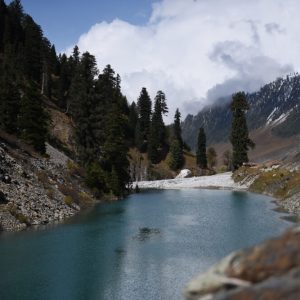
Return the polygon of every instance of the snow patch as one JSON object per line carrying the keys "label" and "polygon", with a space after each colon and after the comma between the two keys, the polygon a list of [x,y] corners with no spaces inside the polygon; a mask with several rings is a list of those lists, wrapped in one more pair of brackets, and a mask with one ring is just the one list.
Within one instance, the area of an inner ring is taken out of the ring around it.
{"label": "snow patch", "polygon": [[268,117],[267,118],[267,123],[265,124],[269,125],[272,121],[272,118],[274,114],[278,109],[278,107],[275,107]]}
{"label": "snow patch", "polygon": [[228,172],[226,173],[209,176],[205,176],[188,178],[178,178],[165,180],[149,181],[145,181],[137,182],[133,185],[137,185],[141,189],[170,189],[193,188],[209,188],[230,189],[234,189],[243,190],[248,188],[244,185],[240,185],[234,182],[232,178],[232,172]]}
{"label": "snow patch", "polygon": [[[293,108],[291,109],[285,113],[282,113],[277,119],[273,120],[269,117],[271,116],[272,117],[271,115],[269,116],[266,124],[268,125],[272,125],[273,126],[278,125],[282,123],[287,119],[290,114],[295,108]],[[274,111],[273,115],[275,113]]]}

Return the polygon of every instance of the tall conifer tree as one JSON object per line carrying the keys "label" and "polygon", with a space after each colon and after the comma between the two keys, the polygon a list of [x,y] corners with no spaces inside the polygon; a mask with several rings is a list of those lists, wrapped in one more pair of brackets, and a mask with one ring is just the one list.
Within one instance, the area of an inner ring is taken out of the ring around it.
{"label": "tall conifer tree", "polygon": [[0,0],[0,53],[2,53],[4,49],[4,40],[5,22],[7,9],[4,0]]}
{"label": "tall conifer tree", "polygon": [[230,139],[233,149],[233,165],[234,169],[238,169],[243,163],[248,162],[248,152],[249,148],[253,148],[255,145],[251,139],[250,140],[249,135],[245,113],[249,108],[246,98],[245,92],[239,92],[234,94],[232,100],[231,106],[231,110],[233,114],[233,118]]}
{"label": "tall conifer tree", "polygon": [[181,135],[181,125],[180,127],[181,122],[180,119],[181,115],[178,109],[177,109],[175,113],[174,119],[173,130],[173,135],[171,139],[171,142],[169,154],[169,164],[171,168],[171,169],[176,170],[180,169],[183,165],[184,164],[183,147],[183,143]]}
{"label": "tall conifer tree", "polygon": [[42,40],[43,34],[40,26],[35,23],[31,17],[27,15],[24,20],[24,33],[25,37],[24,46],[24,70],[26,75],[28,79],[33,80],[36,82],[40,83],[42,79],[43,64],[42,57]]}
{"label": "tall conifer tree", "polygon": [[166,130],[163,119],[163,115],[167,114],[168,110],[165,94],[161,91],[158,91],[155,100],[153,115],[152,115],[150,131],[148,143],[148,156],[152,163],[156,163],[160,162],[161,158],[161,152],[165,144]]}
{"label": "tall conifer tree", "polygon": [[49,117],[43,108],[42,103],[41,97],[36,86],[32,81],[26,84],[24,91],[24,94],[21,99],[20,115],[19,122],[21,137],[27,142],[33,146],[38,152],[44,153],[46,149],[45,144],[47,137],[48,131]]}
{"label": "tall conifer tree", "polygon": [[175,136],[177,139],[181,147],[183,147],[183,144],[181,132],[181,113],[180,113],[178,108],[177,108],[175,113],[174,120],[174,132]]}
{"label": "tall conifer tree", "polygon": [[147,88],[142,88],[142,90],[139,97],[137,101],[138,119],[138,129],[136,133],[137,133],[136,140],[138,142],[137,147],[141,150],[139,151],[145,152],[147,148],[147,141],[150,131],[151,115],[152,103],[149,95],[146,89]]}
{"label": "tall conifer tree", "polygon": [[207,169],[207,165],[206,148],[206,135],[203,127],[202,126],[199,130],[198,139],[198,143],[197,150],[196,154],[197,164],[201,169]]}
{"label": "tall conifer tree", "polygon": [[18,133],[18,119],[20,107],[20,99],[21,99],[18,85],[17,84],[16,79],[13,73],[10,69],[6,69],[0,77],[0,127],[6,131],[10,133]]}
{"label": "tall conifer tree", "polygon": [[131,141],[131,144],[134,145],[135,141],[135,135],[137,126],[138,118],[138,114],[137,107],[135,102],[132,102],[129,109],[129,133]]}

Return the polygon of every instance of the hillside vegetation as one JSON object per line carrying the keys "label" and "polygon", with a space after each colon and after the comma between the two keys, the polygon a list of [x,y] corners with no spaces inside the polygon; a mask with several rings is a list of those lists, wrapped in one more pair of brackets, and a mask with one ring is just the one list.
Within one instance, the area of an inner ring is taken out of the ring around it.
{"label": "hillside vegetation", "polygon": [[[132,180],[135,181],[151,180],[170,179],[174,178],[178,175],[178,171],[175,171],[170,168],[169,157],[168,157],[157,164],[152,164],[145,153],[141,153],[138,149],[132,148],[129,153],[130,157],[130,168],[132,176]],[[184,162],[182,169],[188,169],[192,172],[192,176],[197,176],[207,174],[211,171],[206,170],[205,172],[198,167],[197,168],[196,157],[192,152],[185,151],[183,152]]]}

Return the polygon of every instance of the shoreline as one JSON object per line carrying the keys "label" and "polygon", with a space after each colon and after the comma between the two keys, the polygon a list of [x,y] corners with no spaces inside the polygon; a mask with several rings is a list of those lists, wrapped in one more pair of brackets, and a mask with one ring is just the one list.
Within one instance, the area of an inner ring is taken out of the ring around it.
{"label": "shoreline", "polygon": [[284,169],[256,170],[243,168],[234,173],[234,181],[248,185],[246,191],[271,197],[273,198],[272,202],[276,205],[275,212],[287,214],[285,216],[281,216],[281,218],[291,223],[288,230],[278,236],[263,242],[253,247],[233,252],[190,281],[187,285],[184,291],[184,300],[217,299],[231,300],[246,298],[250,300],[255,300],[259,296],[265,299],[270,299],[277,294],[281,295],[280,299],[290,299],[290,295],[299,295],[300,291],[300,265],[299,261],[300,239],[300,228],[299,224],[300,218],[300,194],[298,188],[299,173],[284,172]]}
{"label": "shoreline", "polygon": [[296,202],[300,202],[299,195],[293,195],[289,197],[285,198],[276,197],[275,193],[263,190],[264,191],[257,190],[252,187],[253,179],[254,178],[250,177],[246,180],[236,181],[233,177],[237,174],[230,172],[223,173],[209,176],[204,176],[185,178],[157,180],[153,181],[146,181],[134,182],[133,187],[134,188],[138,187],[141,190],[147,190],[155,189],[159,190],[168,189],[176,190],[183,189],[207,189],[222,190],[245,191],[267,196],[271,197],[276,205],[279,211],[288,214],[290,218],[294,220],[293,222],[300,222],[300,212],[298,204],[293,203]]}
{"label": "shoreline", "polygon": [[169,179],[150,181],[143,181],[135,182],[133,185],[134,188],[138,187],[140,189],[177,189],[194,188],[211,189],[242,190],[247,190],[248,186],[240,184],[234,182],[232,178],[232,172],[227,172],[219,174],[214,175],[194,177]]}

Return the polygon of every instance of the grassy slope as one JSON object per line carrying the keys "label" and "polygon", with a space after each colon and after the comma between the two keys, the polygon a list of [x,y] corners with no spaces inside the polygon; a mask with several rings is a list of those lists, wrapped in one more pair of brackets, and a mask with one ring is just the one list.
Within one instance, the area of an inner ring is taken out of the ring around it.
{"label": "grassy slope", "polygon": [[[249,157],[250,161],[257,162],[262,162],[268,160],[278,159],[280,160],[285,159],[288,154],[296,149],[300,148],[300,135],[296,136],[283,138],[272,134],[271,128],[265,128],[263,129],[258,129],[250,133],[250,136],[256,144],[256,147],[252,150],[249,151]],[[222,143],[213,145],[218,153],[218,166],[222,165],[222,156],[225,150],[231,150],[231,145],[228,141],[228,143]]]}
{"label": "grassy slope", "polygon": [[288,198],[296,194],[300,193],[300,173],[296,171],[292,171],[284,168],[272,169],[242,167],[234,173],[233,177],[236,182],[249,181],[253,180],[252,184],[250,185],[249,190],[255,192],[270,195],[283,200]]}

